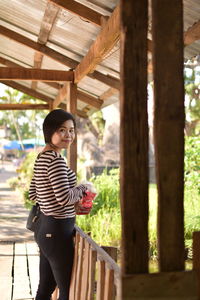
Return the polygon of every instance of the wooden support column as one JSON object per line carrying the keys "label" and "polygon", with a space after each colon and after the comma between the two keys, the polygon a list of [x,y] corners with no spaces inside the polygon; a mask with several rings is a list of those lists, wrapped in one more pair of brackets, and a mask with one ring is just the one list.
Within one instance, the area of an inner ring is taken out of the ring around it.
{"label": "wooden support column", "polygon": [[[148,5],[147,0],[141,0],[131,1],[121,0],[121,87],[120,104],[121,116],[120,137],[121,173],[120,177],[121,189],[122,236],[122,275],[137,273],[148,273],[148,129],[147,106],[147,17]],[[122,299],[125,299],[126,286],[122,282],[122,291],[123,295]]]}
{"label": "wooden support column", "polygon": [[179,271],[184,270],[184,235],[183,212],[183,192],[184,184],[183,180],[184,172],[184,90],[183,67],[183,1],[175,0],[152,0],[152,7],[153,46],[154,91],[155,106],[154,119],[154,132],[156,159],[156,167],[158,191],[158,241],[159,253],[160,271]]}
{"label": "wooden support column", "polygon": [[[75,117],[76,112],[77,108],[77,85],[73,83],[69,82],[67,84],[67,98],[66,96],[67,101],[66,106],[66,110],[71,113]],[[77,133],[74,141],[71,145],[68,151],[67,150],[67,155],[68,163],[71,169],[76,173],[77,171]]]}

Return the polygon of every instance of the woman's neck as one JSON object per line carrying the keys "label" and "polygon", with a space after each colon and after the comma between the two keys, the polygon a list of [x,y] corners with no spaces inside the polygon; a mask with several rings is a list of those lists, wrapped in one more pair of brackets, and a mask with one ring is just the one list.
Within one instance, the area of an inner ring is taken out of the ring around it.
{"label": "woman's neck", "polygon": [[47,143],[45,147],[44,147],[42,152],[52,150],[56,152],[60,153],[61,149],[53,144],[52,143],[48,143],[48,145]]}

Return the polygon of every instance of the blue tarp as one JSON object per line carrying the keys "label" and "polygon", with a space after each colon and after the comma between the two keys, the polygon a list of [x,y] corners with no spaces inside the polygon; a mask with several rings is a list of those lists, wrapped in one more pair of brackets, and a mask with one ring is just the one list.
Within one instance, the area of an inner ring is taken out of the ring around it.
{"label": "blue tarp", "polygon": [[[26,139],[22,141],[24,148],[25,149],[30,149],[34,148],[35,144],[37,146],[43,146],[46,144],[41,140],[37,140],[37,141],[34,139]],[[19,142],[20,141],[15,140],[14,141],[10,141],[6,144],[4,145],[4,149],[7,150],[14,150],[14,149],[18,150],[22,150],[21,145]]]}
{"label": "blue tarp", "polygon": [[17,150],[21,150],[21,146],[18,141],[14,140],[15,141],[10,141],[6,144],[4,145],[4,149],[7,150],[12,150],[16,149]]}

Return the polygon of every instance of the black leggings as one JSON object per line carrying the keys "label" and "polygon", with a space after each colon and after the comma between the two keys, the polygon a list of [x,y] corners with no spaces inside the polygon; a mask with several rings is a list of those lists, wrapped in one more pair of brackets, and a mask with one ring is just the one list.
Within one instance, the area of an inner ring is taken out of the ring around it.
{"label": "black leggings", "polygon": [[69,300],[69,291],[72,268],[73,264],[74,252],[74,246],[73,242],[74,228],[75,218],[57,219],[50,216],[46,216],[41,213],[35,232],[35,239],[39,247],[40,251],[40,278],[37,293],[35,300],[50,300],[53,292],[57,285],[59,289],[59,300]]}

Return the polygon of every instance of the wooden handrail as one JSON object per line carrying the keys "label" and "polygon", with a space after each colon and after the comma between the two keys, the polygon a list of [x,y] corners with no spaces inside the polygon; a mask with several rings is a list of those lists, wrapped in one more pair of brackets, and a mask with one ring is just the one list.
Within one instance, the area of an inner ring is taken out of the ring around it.
{"label": "wooden handrail", "polygon": [[[116,257],[116,249],[112,249],[115,247],[104,247],[104,249],[98,245],[95,241],[91,239],[89,235],[85,234],[79,227],[75,225],[76,234],[75,239],[75,247],[74,262],[70,290],[70,300],[94,300],[94,298],[97,300],[109,300],[120,299],[121,293],[121,273],[119,267],[115,261]],[[52,297],[53,300],[57,300],[59,291],[56,289]],[[105,249],[112,255],[113,252],[113,258],[104,250]]]}
{"label": "wooden handrail", "polygon": [[76,232],[78,232],[82,238],[83,238],[91,245],[93,249],[97,251],[99,261],[100,260],[104,260],[110,268],[114,270],[116,274],[120,276],[120,269],[116,262],[115,261],[112,257],[108,255],[106,251],[102,248],[93,240],[86,234],[76,225],[75,226]]}

